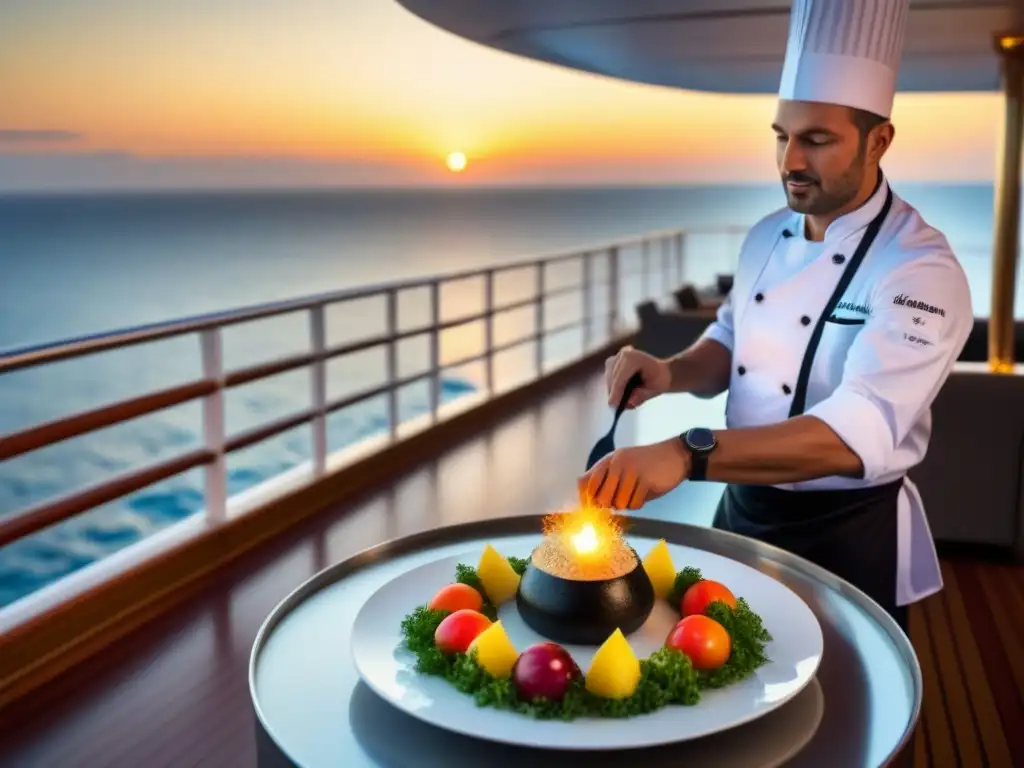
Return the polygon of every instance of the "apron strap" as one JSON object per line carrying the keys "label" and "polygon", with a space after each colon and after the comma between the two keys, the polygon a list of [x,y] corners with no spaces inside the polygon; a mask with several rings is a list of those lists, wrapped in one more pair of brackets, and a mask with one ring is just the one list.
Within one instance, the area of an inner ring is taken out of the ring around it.
{"label": "apron strap", "polygon": [[838,303],[849,286],[879,232],[881,227],[891,208],[893,196],[891,188],[888,188],[885,202],[881,210],[869,224],[855,252],[842,275],[814,328],[802,361],[789,414],[790,418],[802,414],[805,410],[807,390],[815,355],[823,333],[825,322],[833,314]]}

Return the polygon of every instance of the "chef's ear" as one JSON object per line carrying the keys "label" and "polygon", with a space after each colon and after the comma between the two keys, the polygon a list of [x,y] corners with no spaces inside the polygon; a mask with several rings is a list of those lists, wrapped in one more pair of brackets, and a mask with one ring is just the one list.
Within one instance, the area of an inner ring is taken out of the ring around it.
{"label": "chef's ear", "polygon": [[895,130],[893,125],[890,121],[886,121],[872,129],[868,137],[867,146],[868,155],[875,164],[880,163],[883,157],[893,142]]}

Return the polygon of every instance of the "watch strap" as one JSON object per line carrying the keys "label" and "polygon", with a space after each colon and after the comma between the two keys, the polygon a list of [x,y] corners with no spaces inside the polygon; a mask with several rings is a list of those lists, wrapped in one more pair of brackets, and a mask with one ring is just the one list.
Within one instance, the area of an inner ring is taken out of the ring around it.
{"label": "watch strap", "polygon": [[710,453],[701,451],[695,451],[687,445],[690,450],[691,456],[691,466],[688,479],[692,481],[706,481],[707,477],[708,459]]}
{"label": "watch strap", "polygon": [[685,447],[689,451],[691,458],[691,465],[688,479],[692,481],[706,481],[707,475],[709,457],[717,445],[717,441],[712,437],[712,443],[706,447],[695,447],[689,438],[689,434],[690,430],[680,435],[680,439]]}

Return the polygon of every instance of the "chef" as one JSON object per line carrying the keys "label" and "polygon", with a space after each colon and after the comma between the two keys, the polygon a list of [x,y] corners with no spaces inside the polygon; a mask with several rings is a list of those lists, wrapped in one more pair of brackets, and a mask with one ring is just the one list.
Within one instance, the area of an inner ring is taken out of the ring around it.
{"label": "chef", "polygon": [[906,630],[906,605],[942,589],[942,578],[920,496],[905,474],[925,456],[931,431],[930,407],[949,374],[974,324],[967,280],[945,237],[891,189],[879,165],[895,134],[890,117],[908,7],[908,0],[795,0],[773,131],[778,165],[788,205],[754,224],[743,243],[732,290],[703,336],[685,352],[660,360],[628,347],[609,360],[606,369],[610,403],[617,403],[629,378],[639,371],[644,382],[630,400],[633,407],[663,392],[684,392],[707,398],[728,390],[725,430],[693,427],[666,442],[618,449],[580,478],[580,494],[608,507],[636,509],[686,480],[727,482],[712,525],[775,545],[811,560],[866,592]]}

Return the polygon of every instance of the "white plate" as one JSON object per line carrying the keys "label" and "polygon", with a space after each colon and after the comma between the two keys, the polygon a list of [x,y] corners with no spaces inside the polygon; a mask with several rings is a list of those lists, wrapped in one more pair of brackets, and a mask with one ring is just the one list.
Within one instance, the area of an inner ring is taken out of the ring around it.
{"label": "white plate", "polygon": [[[394,706],[432,725],[465,735],[516,745],[555,749],[589,750],[639,748],[694,739],[744,724],[774,710],[796,695],[812,680],[821,659],[823,642],[820,625],[810,608],[785,585],[745,565],[711,553],[670,544],[669,549],[677,572],[686,566],[698,567],[706,578],[721,581],[760,615],[773,639],[765,648],[771,661],[746,680],[720,690],[705,691],[696,706],[668,706],[649,714],[624,719],[580,718],[569,722],[536,720],[517,713],[477,706],[471,696],[459,692],[442,678],[415,673],[415,657],[402,646],[401,621],[414,607],[427,603],[439,588],[454,581],[456,564],[476,565],[484,545],[478,548],[417,567],[385,584],[368,599],[355,619],[352,636],[353,661],[361,677],[370,688]],[[660,647],[679,615],[661,600],[647,623],[628,638],[636,656],[644,658]],[[545,639],[524,624],[512,600],[499,608],[499,616],[517,650]],[[585,673],[597,647],[565,645]],[[631,537],[630,542],[642,558],[656,541]],[[527,557],[529,549],[519,548],[500,554]]]}

